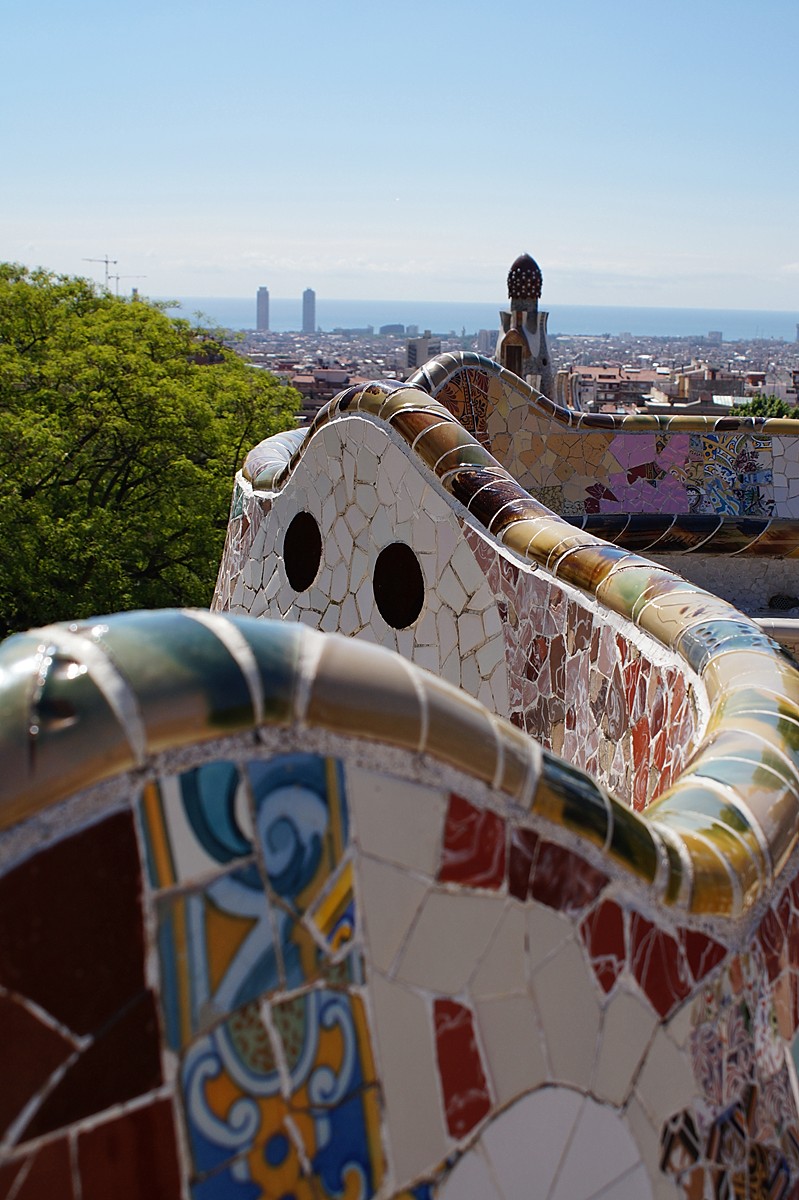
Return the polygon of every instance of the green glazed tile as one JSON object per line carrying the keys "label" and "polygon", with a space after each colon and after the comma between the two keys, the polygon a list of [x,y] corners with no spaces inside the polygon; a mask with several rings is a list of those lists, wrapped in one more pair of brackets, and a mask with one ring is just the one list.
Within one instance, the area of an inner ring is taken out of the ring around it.
{"label": "green glazed tile", "polygon": [[269,721],[285,725],[291,722],[298,677],[298,667],[301,648],[305,632],[301,625],[291,622],[282,622],[248,618],[228,617],[229,622],[239,630],[254,654],[262,687],[264,718]]}
{"label": "green glazed tile", "polygon": [[[549,801],[551,810],[557,812],[559,824],[579,833],[596,845],[603,847],[607,840],[609,824],[615,817],[616,806],[611,804],[610,798],[588,775],[544,749],[542,759],[542,783],[558,801]],[[545,799],[542,791],[541,800]],[[538,809],[538,802],[533,806]]]}
{"label": "green glazed tile", "polygon": [[618,804],[613,805],[613,824],[610,843],[608,850],[610,857],[628,869],[646,883],[653,883],[657,873],[658,857],[654,836],[648,822],[630,809]]}
{"label": "green glazed tile", "polygon": [[[57,650],[57,630],[51,636],[21,635],[4,642],[0,656],[0,754],[4,766],[0,776],[0,826],[7,827],[26,816],[134,765],[136,759],[127,735],[89,671],[72,654]],[[48,646],[47,663],[36,653],[42,645]]]}
{"label": "green glazed tile", "polygon": [[163,611],[125,613],[106,619],[107,631],[97,639],[134,690],[140,706],[150,750],[160,749],[221,732],[232,732],[253,726],[254,710],[244,674],[221,640],[204,625],[176,609]]}

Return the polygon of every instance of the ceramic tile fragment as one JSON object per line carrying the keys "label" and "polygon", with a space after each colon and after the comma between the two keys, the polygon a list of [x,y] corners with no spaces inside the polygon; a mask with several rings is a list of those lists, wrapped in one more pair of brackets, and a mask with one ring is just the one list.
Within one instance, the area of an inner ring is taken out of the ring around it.
{"label": "ceramic tile fragment", "polygon": [[479,1151],[475,1150],[466,1153],[458,1162],[441,1187],[440,1194],[442,1200],[505,1200],[504,1195],[498,1191],[485,1157]]}
{"label": "ceramic tile fragment", "polygon": [[[434,1168],[446,1154],[448,1141],[443,1122],[432,1025],[427,1005],[423,999],[400,985],[388,983],[378,973],[372,979],[371,992],[381,1083],[385,1096],[387,1129],[389,1136],[389,1154],[397,1184],[401,1184]],[[407,1053],[407,1046],[414,1046],[417,1052],[412,1056]],[[413,1104],[408,1103],[408,1096],[413,1096]]]}
{"label": "ceramic tile fragment", "polygon": [[[442,994],[457,994],[463,990],[470,976],[475,959],[482,956],[501,918],[503,906],[501,901],[467,893],[454,894],[433,892],[426,898],[397,966],[397,978]],[[441,951],[444,944],[448,950],[444,956]]]}
{"label": "ceramic tile fragment", "polygon": [[469,984],[470,994],[476,998],[495,996],[510,996],[525,989],[526,981],[525,944],[525,924],[524,915],[516,905],[505,909],[485,953],[481,959],[474,957],[477,964]]}
{"label": "ceramic tile fragment", "polygon": [[671,1114],[678,1111],[688,1103],[694,1086],[693,1075],[688,1054],[679,1050],[663,1031],[657,1031],[636,1083],[636,1094],[654,1123],[663,1122]]}
{"label": "ceramic tile fragment", "polygon": [[503,1197],[528,1196],[532,1173],[542,1195],[548,1195],[567,1147],[584,1101],[581,1092],[561,1087],[544,1087],[523,1097],[505,1111],[486,1128],[482,1141]]}
{"label": "ceramic tile fragment", "polygon": [[[590,1200],[607,1192],[616,1194],[613,1185],[620,1184],[620,1193],[629,1192],[629,1177],[641,1161],[639,1151],[620,1114],[612,1108],[597,1103],[587,1097],[580,1111],[566,1156],[559,1168],[555,1184],[550,1194],[552,1200]],[[652,1195],[645,1175],[640,1200]]]}
{"label": "ceramic tile fragment", "polygon": [[477,1025],[481,1043],[485,1050],[487,1070],[498,1104],[505,1104],[547,1079],[547,1066],[535,1007],[529,997],[519,995],[478,1001],[476,1005]]}
{"label": "ceramic tile fragment", "polygon": [[[583,955],[579,947],[570,942],[537,969],[533,977],[532,986],[543,1029],[555,1080],[574,1086],[587,1087],[593,1072],[600,1025],[600,1010]],[[564,1007],[563,998],[569,995],[569,1005]]]}
{"label": "ceramic tile fragment", "polygon": [[593,1094],[616,1105],[624,1104],[636,1076],[638,1066],[654,1032],[657,1020],[652,1008],[642,998],[627,990],[618,990],[605,1010],[602,1021],[600,1049],[597,1056],[592,1085]]}
{"label": "ceramic tile fragment", "polygon": [[485,1066],[475,1031],[474,1014],[470,1008],[454,1000],[439,998],[434,1001],[434,1018],[438,1071],[442,1087],[446,1125],[450,1134],[455,1139],[464,1138],[489,1112],[493,1103],[490,1088],[486,1077]]}
{"label": "ceramic tile fragment", "polygon": [[379,971],[388,973],[406,939],[410,928],[428,890],[426,885],[408,872],[366,857],[361,857],[358,862],[357,873],[364,919],[365,932],[370,960]]}
{"label": "ceramic tile fragment", "polygon": [[347,768],[348,792],[356,839],[364,853],[431,876],[436,872],[447,801],[438,791],[357,767],[350,763]]}

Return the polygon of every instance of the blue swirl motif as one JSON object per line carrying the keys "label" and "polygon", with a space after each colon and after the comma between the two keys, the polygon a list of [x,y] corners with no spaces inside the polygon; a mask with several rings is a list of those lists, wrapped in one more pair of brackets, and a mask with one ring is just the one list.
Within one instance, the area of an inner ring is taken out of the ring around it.
{"label": "blue swirl motif", "polygon": [[237,793],[240,783],[237,767],[229,762],[213,762],[193,769],[180,776],[180,790],[186,817],[199,842],[212,859],[223,864],[248,855],[252,848],[248,835],[241,829],[236,810]]}
{"label": "blue swirl motif", "polygon": [[357,1190],[350,1193],[363,1200],[374,1193],[374,1163],[371,1156],[381,1154],[380,1146],[369,1146],[364,1096],[365,1081],[360,1060],[351,998],[341,993],[327,992],[322,994],[323,1002],[320,1016],[322,1027],[329,1030],[338,1027],[343,1043],[342,1060],[338,1074],[326,1065],[320,1065],[310,1076],[308,1086],[317,1143],[317,1149],[312,1165],[329,1197],[340,1197],[357,1182]]}
{"label": "blue swirl motif", "polygon": [[262,846],[270,887],[297,910],[299,896],[317,876],[319,885],[323,884],[325,874],[332,868],[331,829],[337,825],[343,845],[348,841],[348,826],[341,766],[316,755],[293,753],[265,762],[254,761],[247,766],[256,807],[256,834]]}
{"label": "blue swirl motif", "polygon": [[328,1030],[338,1026],[342,1037],[343,1051],[341,1066],[338,1076],[329,1065],[320,1065],[310,1075],[308,1086],[309,1096],[313,1104],[321,1106],[316,1118],[317,1142],[320,1149],[327,1145],[331,1136],[331,1122],[325,1111],[337,1105],[352,1089],[357,1066],[355,1029],[349,997],[334,993],[327,993],[327,998],[321,1007],[320,1018],[322,1027]]}
{"label": "blue swirl motif", "polygon": [[205,1171],[221,1164],[250,1147],[261,1125],[261,1113],[257,1102],[250,1096],[242,1096],[232,1103],[224,1120],[211,1111],[206,1100],[205,1088],[208,1081],[218,1078],[224,1069],[223,1062],[215,1042],[215,1035],[202,1037],[191,1047],[184,1060],[182,1071],[187,1122],[197,1171]]}
{"label": "blue swirl motif", "polygon": [[256,828],[263,848],[265,864],[271,885],[276,893],[285,899],[294,899],[315,876],[322,854],[322,842],[328,828],[328,813],[325,804],[315,792],[302,786],[291,785],[274,789],[259,805]]}

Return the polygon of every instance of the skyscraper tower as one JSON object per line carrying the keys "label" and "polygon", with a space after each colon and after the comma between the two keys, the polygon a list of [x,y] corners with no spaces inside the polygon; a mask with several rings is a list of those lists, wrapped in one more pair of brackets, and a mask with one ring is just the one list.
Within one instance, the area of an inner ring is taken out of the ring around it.
{"label": "skyscraper tower", "polygon": [[269,292],[267,287],[262,286],[258,288],[256,306],[256,327],[257,331],[269,331]]}
{"label": "skyscraper tower", "polygon": [[313,333],[316,329],[315,304],[315,292],[309,288],[303,292],[302,333]]}

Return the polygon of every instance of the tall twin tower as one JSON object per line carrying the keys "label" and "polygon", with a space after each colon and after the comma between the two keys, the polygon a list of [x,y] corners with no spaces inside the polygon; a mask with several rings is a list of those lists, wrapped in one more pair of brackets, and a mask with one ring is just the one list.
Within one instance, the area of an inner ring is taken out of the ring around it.
{"label": "tall twin tower", "polygon": [[[309,288],[303,292],[302,305],[302,333],[312,333],[316,332],[315,291]],[[256,330],[260,332],[269,332],[269,292],[267,287],[262,286],[258,288],[256,302]]]}

